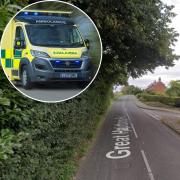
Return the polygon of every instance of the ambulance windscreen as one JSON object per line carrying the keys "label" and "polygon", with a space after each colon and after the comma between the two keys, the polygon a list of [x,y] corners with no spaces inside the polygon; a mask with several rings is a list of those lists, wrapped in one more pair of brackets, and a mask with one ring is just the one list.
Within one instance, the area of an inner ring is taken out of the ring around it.
{"label": "ambulance windscreen", "polygon": [[84,45],[83,39],[82,38],[77,28],[77,27],[70,25],[55,25],[45,24],[43,25],[37,24],[26,25],[26,29],[28,37],[32,45],[50,47],[83,47]]}

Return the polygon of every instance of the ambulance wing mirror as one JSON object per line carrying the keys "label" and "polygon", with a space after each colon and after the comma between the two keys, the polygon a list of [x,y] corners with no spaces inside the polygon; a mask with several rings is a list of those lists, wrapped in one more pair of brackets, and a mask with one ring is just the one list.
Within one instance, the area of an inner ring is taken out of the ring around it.
{"label": "ambulance wing mirror", "polygon": [[85,39],[85,43],[87,48],[89,49],[90,47],[90,43],[89,39]]}
{"label": "ambulance wing mirror", "polygon": [[23,40],[17,39],[15,40],[14,49],[25,49],[26,45],[25,47],[25,41]]}

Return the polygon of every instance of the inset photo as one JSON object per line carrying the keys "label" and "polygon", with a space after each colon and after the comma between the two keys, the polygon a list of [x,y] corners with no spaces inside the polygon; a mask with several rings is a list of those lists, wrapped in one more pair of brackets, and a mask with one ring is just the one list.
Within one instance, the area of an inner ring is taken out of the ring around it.
{"label": "inset photo", "polygon": [[100,68],[102,57],[102,42],[97,28],[93,22],[87,14],[73,5],[62,1],[40,1],[26,7],[19,12],[10,20],[5,29],[1,41],[1,64],[6,75],[9,80],[15,88],[26,96],[32,99],[43,102],[61,102],[72,98],[78,95],[88,88],[95,78]]}

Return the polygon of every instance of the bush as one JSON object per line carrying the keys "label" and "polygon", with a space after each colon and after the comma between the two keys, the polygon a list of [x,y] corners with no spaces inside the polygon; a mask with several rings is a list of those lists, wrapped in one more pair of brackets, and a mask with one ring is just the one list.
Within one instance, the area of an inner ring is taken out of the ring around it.
{"label": "bush", "polygon": [[0,129],[1,133],[0,140],[0,163],[0,177],[5,180],[24,179],[55,180],[59,179],[64,180],[72,179],[71,178],[75,170],[75,156],[81,152],[79,152],[83,144],[91,138],[99,120],[99,116],[107,109],[111,95],[111,87],[102,82],[97,81],[85,92],[72,100],[66,102],[54,104],[47,104],[39,103],[29,100],[13,89],[4,76],[1,75],[1,80],[0,111]]}
{"label": "bush", "polygon": [[122,90],[122,93],[125,95],[129,95],[129,94],[133,95],[137,95],[143,92],[142,91],[140,88],[133,86],[135,85],[131,85],[129,86],[124,86]]}
{"label": "bush", "polygon": [[180,107],[180,98],[176,98],[175,103],[175,107]]}
{"label": "bush", "polygon": [[180,98],[170,97],[162,95],[155,95],[143,94],[139,94],[137,97],[143,100],[147,101],[158,102],[168,105],[173,106],[175,106],[179,107],[180,105]]}

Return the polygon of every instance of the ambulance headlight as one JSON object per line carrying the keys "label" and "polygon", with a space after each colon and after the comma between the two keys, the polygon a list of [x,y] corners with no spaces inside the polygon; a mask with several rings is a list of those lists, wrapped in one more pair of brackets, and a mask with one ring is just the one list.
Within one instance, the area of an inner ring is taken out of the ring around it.
{"label": "ambulance headlight", "polygon": [[42,51],[35,50],[31,50],[31,55],[35,57],[45,58],[49,58],[49,55],[46,53]]}
{"label": "ambulance headlight", "polygon": [[85,58],[89,57],[89,52],[87,51],[83,51],[81,57],[81,58]]}

